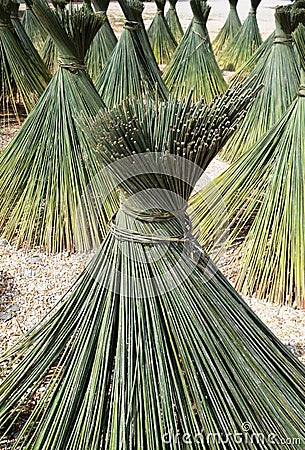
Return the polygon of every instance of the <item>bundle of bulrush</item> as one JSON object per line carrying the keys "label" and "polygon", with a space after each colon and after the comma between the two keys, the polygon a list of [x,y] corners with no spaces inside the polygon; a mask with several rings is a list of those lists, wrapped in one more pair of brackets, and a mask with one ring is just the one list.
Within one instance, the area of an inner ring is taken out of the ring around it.
{"label": "bundle of bulrush", "polygon": [[47,31],[43,27],[39,20],[37,18],[28,4],[26,4],[26,8],[23,14],[22,19],[22,24],[26,32],[36,49],[41,54],[43,47],[48,36]]}
{"label": "bundle of bulrush", "polygon": [[186,96],[190,89],[194,89],[194,102],[204,97],[207,104],[216,96],[224,92],[228,88],[215,58],[206,26],[207,21],[210,11],[210,7],[205,0],[190,0],[191,7],[193,12],[193,19],[177,48],[171,61],[166,68],[164,72],[163,78],[170,91],[177,91],[180,97]]}
{"label": "bundle of bulrush", "polygon": [[111,0],[95,0],[93,1],[95,13],[102,16],[104,21],[103,24],[93,40],[86,54],[85,61],[89,74],[94,82],[98,76],[108,60],[117,42],[117,39],[109,22],[107,15],[107,11],[110,1]]}
{"label": "bundle of bulrush", "polygon": [[95,83],[98,91],[107,106],[110,107],[119,104],[125,99],[130,96],[134,98],[140,99],[144,96],[152,98],[159,97],[164,100],[168,97],[168,91],[161,77],[160,72],[152,53],[142,19],[142,14],[144,7],[142,2],[138,0],[121,0],[121,5],[127,20],[119,40],[110,58]]}
{"label": "bundle of bulrush", "polygon": [[213,45],[213,49],[216,55],[219,53],[223,52],[227,45],[232,40],[239,30],[241,26],[241,22],[236,8],[237,6],[238,0],[229,0],[230,10],[228,16],[224,25],[219,32],[214,40],[212,44]]}
{"label": "bundle of bulrush", "polygon": [[48,35],[48,36],[42,49],[41,54],[43,60],[45,65],[50,73],[53,75],[55,74],[58,68],[58,53],[57,48],[54,43],[52,37]]}
{"label": "bundle of bulrush", "polygon": [[20,21],[18,13],[19,8],[21,3],[13,1],[15,2],[11,2],[11,12],[10,17],[15,31],[21,43],[23,48],[26,52],[31,61],[30,64],[33,65],[34,63],[35,70],[40,73],[45,80],[48,81],[51,79],[51,76],[45,65],[38,52],[34,46],[31,40],[25,31]]}
{"label": "bundle of bulrush", "polygon": [[178,0],[169,0],[170,5],[165,17],[166,20],[170,30],[176,42],[179,43],[184,34],[183,31],[182,26],[180,22],[179,17],[177,13],[176,6]]}
{"label": "bundle of bulrush", "polygon": [[41,70],[41,66],[37,65],[34,59],[30,59],[17,35],[15,31],[10,17],[12,4],[10,0],[0,0],[0,103],[1,111],[0,115],[5,124],[8,125],[11,115],[19,119],[20,111],[20,107],[24,107],[25,111],[21,110],[23,112],[29,113],[46,87],[49,80],[49,75]]}
{"label": "bundle of bulrush", "polygon": [[[51,35],[48,35],[46,39],[41,52],[42,58],[46,66],[51,74],[54,75],[58,69],[58,51],[57,47],[54,42]],[[52,0],[52,4],[55,8],[51,11],[56,15],[58,21],[62,23],[64,27],[65,26],[67,11],[71,11],[72,5],[71,3],[69,8],[66,11],[67,2],[64,0]]]}
{"label": "bundle of bulrush", "polygon": [[151,46],[156,59],[157,63],[161,65],[165,65],[169,63],[177,47],[177,43],[169,27],[165,18],[164,12],[166,0],[155,0],[157,7],[157,12],[153,19],[153,20],[148,29],[148,35]]}
{"label": "bundle of bulrush", "polygon": [[[276,8],[275,16],[276,29],[272,48],[267,58],[262,57],[249,77],[254,83],[262,84],[264,86],[258,95],[248,111],[247,116],[240,128],[229,141],[222,153],[222,157],[226,160],[231,161],[235,161],[242,154],[256,143],[260,137],[268,131],[281,117],[291,103],[298,90],[300,80],[299,59],[293,47],[292,35],[293,27],[291,15],[291,6],[284,6]],[[235,82],[239,82],[238,78]]]}
{"label": "bundle of bulrush", "polygon": [[273,31],[268,37],[258,48],[253,54],[246,62],[245,64],[241,66],[239,70],[235,74],[233,79],[236,78],[242,79],[249,75],[255,68],[257,64],[263,60],[267,61],[272,49],[274,41],[275,35],[275,31]]}
{"label": "bundle of bulrush", "polygon": [[[49,252],[56,252],[64,250],[86,250],[98,245],[105,226],[105,212],[93,210],[92,197],[100,197],[102,189],[101,181],[96,175],[99,169],[94,152],[87,143],[77,122],[77,118],[81,113],[85,116],[95,116],[104,105],[85,70],[83,57],[91,41],[101,25],[102,19],[91,14],[79,10],[65,14],[65,28],[57,19],[43,0],[33,0],[32,8],[52,37],[58,49],[60,57],[59,69],[50,82],[46,90],[19,131],[0,157],[0,190],[2,194],[0,200],[0,224],[6,238],[26,247],[41,246]],[[92,181],[90,189],[86,186]]]}
{"label": "bundle of bulrush", "polygon": [[[230,92],[207,107],[200,103],[193,106],[190,98],[180,101],[172,98],[166,103],[156,103],[148,99],[141,102],[130,101],[110,112],[102,112],[96,121],[88,125],[92,142],[97,148],[121,191],[121,207],[111,222],[109,233],[95,257],[77,281],[73,290],[58,304],[58,309],[24,337],[2,359],[9,372],[0,387],[0,421],[2,430],[13,431],[18,434],[14,448],[54,450],[63,449],[75,450],[162,449],[172,450],[190,445],[196,450],[228,448],[239,450],[241,440],[254,443],[252,448],[287,450],[292,446],[285,443],[289,436],[304,441],[305,369],[256,316],[233,289],[192,236],[191,223],[185,212],[189,196],[200,175],[232,132],[249,96]],[[261,442],[256,444],[257,433]]]}
{"label": "bundle of bulrush", "polygon": [[227,47],[224,52],[220,56],[220,65],[227,70],[233,71],[237,71],[252,55],[262,43],[262,39],[260,33],[257,21],[256,12],[261,0],[251,0],[251,9],[245,21],[240,29],[233,39],[229,42]]}
{"label": "bundle of bulrush", "polygon": [[[305,57],[305,26],[299,25],[294,34],[303,66],[302,83],[293,102],[281,118],[264,137],[242,156],[227,170],[193,199],[192,205],[195,230],[200,229],[201,233],[200,241],[204,243],[210,248],[227,248],[240,236],[245,240],[235,258],[240,258],[240,269],[235,286],[244,293],[279,303],[305,308],[305,272],[304,268],[305,228],[305,131],[304,127],[305,107],[304,65]],[[301,10],[303,21],[305,10]],[[279,90],[278,96],[284,92]]]}

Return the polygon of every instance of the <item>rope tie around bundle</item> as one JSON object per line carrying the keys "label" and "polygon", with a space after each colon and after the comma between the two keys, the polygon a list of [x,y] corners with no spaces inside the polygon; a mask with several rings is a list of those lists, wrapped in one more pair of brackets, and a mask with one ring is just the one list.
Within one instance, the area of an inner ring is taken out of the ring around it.
{"label": "rope tie around bundle", "polygon": [[275,35],[275,37],[273,43],[274,44],[281,44],[290,46],[292,44],[293,40],[291,35]]}
{"label": "rope tie around bundle", "polygon": [[257,12],[256,14],[256,9],[252,8],[251,7],[248,15],[251,16],[256,16]]}
{"label": "rope tie around bundle", "polygon": [[77,58],[69,55],[61,55],[60,57],[59,55],[58,63],[59,67],[66,69],[73,73],[77,73],[80,70],[86,70],[87,68],[83,61],[83,60]]}
{"label": "rope tie around bundle", "polygon": [[141,29],[142,29],[141,24],[138,22],[132,21],[128,21],[124,24],[123,28],[132,31],[137,31]]}

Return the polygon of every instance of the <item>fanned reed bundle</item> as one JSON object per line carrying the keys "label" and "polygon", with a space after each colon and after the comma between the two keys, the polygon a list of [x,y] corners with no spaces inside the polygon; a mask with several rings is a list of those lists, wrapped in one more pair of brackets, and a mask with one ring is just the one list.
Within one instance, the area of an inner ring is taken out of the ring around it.
{"label": "fanned reed bundle", "polygon": [[153,19],[152,23],[150,25],[147,32],[152,49],[156,59],[157,63],[161,65],[165,65],[169,63],[176,49],[177,43],[166,21],[164,13],[166,0],[155,0],[157,7],[157,12]]}
{"label": "fanned reed bundle", "polygon": [[256,143],[260,137],[268,131],[281,117],[291,103],[298,90],[300,80],[299,61],[293,46],[292,35],[291,6],[277,7],[275,14],[276,28],[272,49],[267,59],[263,58],[259,61],[253,72],[248,76],[253,82],[264,86],[251,106],[241,127],[230,140],[222,153],[222,157],[226,160],[233,161]]}
{"label": "fanned reed bundle", "polygon": [[93,1],[95,13],[102,16],[104,20],[103,24],[93,40],[86,54],[85,61],[88,69],[88,73],[94,82],[98,76],[108,60],[117,42],[117,39],[111,26],[107,16],[107,11],[110,1],[111,0],[95,0]]}
{"label": "fanned reed bundle", "polygon": [[[191,225],[185,213],[186,204],[195,182],[231,133],[248,99],[230,92],[207,107],[200,103],[193,106],[190,98],[179,102],[175,99],[156,104],[148,99],[142,102],[128,102],[114,111],[104,112],[90,127],[92,138],[121,190],[121,208],[110,224],[110,231],[100,250],[78,280],[73,290],[58,305],[59,309],[23,338],[3,359],[12,370],[0,385],[0,422],[3,429],[12,427],[18,419],[26,421],[16,440],[14,448],[54,450],[63,449],[75,450],[162,449],[173,450],[190,444],[194,450],[225,448],[240,450],[240,439],[251,441],[252,435],[259,433],[265,450],[288,450],[292,445],[283,443],[290,436],[303,441],[305,437],[304,426],[304,367],[255,315],[224,278],[191,234]],[[262,448],[260,443],[252,448]]]}
{"label": "fanned reed bundle", "polygon": [[[95,116],[104,105],[85,70],[83,59],[89,45],[101,25],[102,19],[84,11],[65,12],[65,27],[42,0],[33,0],[32,8],[52,37],[60,55],[59,69],[35,107],[19,131],[0,157],[0,175],[1,205],[0,222],[4,235],[11,241],[29,248],[38,245],[50,252],[81,250],[85,251],[99,244],[105,225],[105,210],[97,211],[93,209],[93,200],[101,195],[103,187],[102,181],[96,175],[99,169],[94,153],[85,140],[80,126],[76,122],[79,115]],[[93,178],[93,182],[90,192],[86,187]]]}
{"label": "fanned reed bundle", "polygon": [[164,71],[163,78],[170,91],[177,91],[180,97],[186,96],[190,89],[194,89],[194,100],[197,101],[203,97],[208,104],[211,100],[216,96],[224,92],[228,88],[215,58],[206,26],[207,20],[210,12],[210,8],[205,0],[190,0],[193,13],[193,19],[177,48],[171,61]]}
{"label": "fanned reed bundle", "polygon": [[[243,78],[249,75],[255,68],[258,63],[264,59],[266,61],[268,58],[273,46],[276,31],[273,31],[268,37],[258,48],[250,58],[236,73],[235,77]],[[295,0],[293,6],[294,9],[299,7],[302,0]],[[296,26],[292,17],[291,27],[293,31],[296,27]],[[298,53],[296,49],[296,55],[298,58]],[[293,12],[292,15],[293,17]],[[293,32],[292,35],[293,37]]]}
{"label": "fanned reed bundle", "polygon": [[[11,116],[19,118],[20,112],[24,112],[29,113],[46,87],[49,80],[49,77],[46,72],[42,73],[41,66],[37,67],[34,60],[30,58],[18,37],[13,25],[10,17],[12,3],[8,0],[2,0],[0,4],[0,106],[2,119],[7,126]],[[21,107],[25,107],[25,111],[22,111]]]}
{"label": "fanned reed bundle", "polygon": [[[58,69],[58,50],[52,38],[49,34],[46,39],[41,52],[42,58],[46,66],[51,74],[54,75]],[[66,8],[67,2],[64,0],[52,0],[52,3],[55,9],[51,12],[56,15],[58,20],[65,26],[67,12]],[[71,7],[67,10],[71,10]]]}
{"label": "fanned reed bundle", "polygon": [[149,51],[152,57],[155,66],[159,69],[159,67],[156,61],[153,51],[151,47],[142,16],[142,11],[140,15],[139,12],[138,1],[139,1],[143,4],[142,0],[135,1],[134,7],[133,5],[133,0],[129,0],[127,3],[126,0],[118,0],[118,1],[126,19],[126,20],[131,22],[133,21],[138,22],[142,25],[139,31],[140,36],[143,43],[141,44],[145,46],[145,51]]}
{"label": "fanned reed bundle", "polygon": [[51,36],[48,36],[42,49],[41,54],[43,60],[45,65],[50,73],[53,75],[57,72],[58,68],[58,51]]}
{"label": "fanned reed bundle", "polygon": [[166,20],[170,30],[176,42],[179,43],[184,34],[182,26],[180,22],[178,14],[176,9],[176,5],[178,0],[169,0],[170,5],[165,17]]}
{"label": "fanned reed bundle", "polygon": [[30,60],[29,64],[34,65],[35,69],[39,72],[46,81],[50,81],[51,77],[50,73],[47,69],[45,65],[38,52],[34,46],[31,40],[25,31],[23,27],[19,18],[18,11],[21,3],[11,2],[11,13],[10,17],[15,31],[21,43],[23,48],[27,53]]}
{"label": "fanned reed bundle", "polygon": [[40,22],[35,15],[30,7],[28,1],[22,19],[22,24],[26,32],[33,44],[37,51],[41,54],[43,47],[48,36],[47,31],[43,27]]}
{"label": "fanned reed bundle", "polygon": [[260,33],[257,21],[256,12],[261,0],[251,0],[251,9],[245,21],[236,35],[230,42],[225,50],[222,54],[219,59],[220,66],[227,70],[238,71],[244,63],[245,64],[262,43],[262,39]]}
{"label": "fanned reed bundle", "polygon": [[238,0],[229,0],[230,10],[227,18],[225,23],[221,29],[212,43],[215,54],[222,53],[228,44],[234,37],[237,33],[241,27],[241,22],[237,10],[237,6]]}
{"label": "fanned reed bundle", "polygon": [[139,99],[144,95],[151,98],[158,96],[163,100],[168,97],[168,91],[162,79],[157,65],[151,53],[142,20],[143,2],[136,0],[127,0],[123,2],[124,4],[124,13],[128,20],[125,25],[119,40],[110,58],[95,83],[98,91],[107,106],[112,107],[120,103],[129,96]]}
{"label": "fanned reed bundle", "polygon": [[294,34],[303,64],[302,84],[293,102],[282,117],[259,142],[238,159],[231,167],[193,198],[192,205],[195,230],[201,229],[200,241],[213,248],[227,248],[240,236],[244,239],[237,257],[241,256],[240,265],[236,286],[242,292],[275,302],[305,308],[305,255],[304,251],[305,245],[305,131],[304,127],[305,101],[304,73],[305,41],[305,26],[299,25]]}

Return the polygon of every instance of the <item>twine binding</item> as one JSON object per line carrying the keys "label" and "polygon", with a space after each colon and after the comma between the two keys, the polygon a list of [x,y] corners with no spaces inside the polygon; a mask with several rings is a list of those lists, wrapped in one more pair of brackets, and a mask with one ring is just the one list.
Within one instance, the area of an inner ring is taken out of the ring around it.
{"label": "twine binding", "polygon": [[58,66],[65,69],[69,70],[74,73],[78,71],[79,70],[86,70],[87,66],[84,64],[83,60],[77,59],[76,57],[68,55],[61,55],[58,60]]}

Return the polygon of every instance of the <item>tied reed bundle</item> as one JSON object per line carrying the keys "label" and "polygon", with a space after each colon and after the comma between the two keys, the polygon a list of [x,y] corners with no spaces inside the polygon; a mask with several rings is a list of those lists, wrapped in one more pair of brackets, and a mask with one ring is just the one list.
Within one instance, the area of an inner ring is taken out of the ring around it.
{"label": "tied reed bundle", "polygon": [[[275,302],[305,308],[304,238],[305,234],[305,181],[304,170],[305,160],[304,135],[305,93],[304,88],[305,26],[300,24],[294,34],[303,67],[299,91],[291,105],[276,124],[251,148],[242,156],[225,172],[201,192],[201,201],[198,194],[192,201],[193,215],[196,231],[200,227],[201,235],[200,241],[214,248],[226,248],[242,237],[243,241],[237,256],[241,258],[236,287],[244,293]],[[293,13],[304,23],[305,9]]]}
{"label": "tied reed bundle", "polygon": [[176,8],[176,5],[178,0],[169,0],[170,5],[165,17],[166,20],[170,30],[176,42],[179,43],[184,34],[183,31],[178,15]]}
{"label": "tied reed bundle", "polygon": [[304,368],[255,315],[225,279],[193,237],[185,208],[194,184],[233,130],[251,96],[241,90],[241,96],[231,91],[208,106],[199,103],[193,106],[190,98],[181,101],[171,98],[164,104],[147,99],[141,102],[130,101],[110,112],[102,112],[95,122],[87,122],[90,143],[94,144],[113,175],[121,191],[121,208],[111,222],[109,233],[101,248],[68,295],[59,303],[57,311],[26,335],[3,358],[9,373],[0,387],[0,419],[3,430],[12,427],[19,419],[25,422],[15,442],[15,448],[55,450],[107,450],[151,448],[172,450],[185,447],[186,435],[194,450],[218,447],[212,436],[228,437],[231,450],[240,450],[240,443],[230,437],[230,431],[235,430],[245,438],[243,424],[251,422],[253,432],[265,435],[264,449],[289,450],[291,445],[268,441],[268,435],[277,436],[280,442],[287,436],[304,440]]}
{"label": "tied reed bundle", "polygon": [[111,26],[107,16],[107,11],[110,1],[111,0],[94,0],[93,2],[96,15],[97,14],[103,16],[104,21],[100,29],[97,33],[90,46],[86,54],[85,61],[88,68],[88,72],[92,80],[95,81],[108,60],[111,54],[117,43],[117,39]]}
{"label": "tied reed bundle", "polygon": [[252,55],[262,43],[262,39],[260,33],[257,21],[256,12],[261,0],[251,0],[251,8],[245,21],[238,32],[228,45],[227,47],[220,57],[219,62],[224,69],[232,71],[238,71],[244,63],[246,63]]}
{"label": "tied reed bundle", "polygon": [[[105,230],[106,214],[105,210],[96,210],[93,206],[94,198],[100,197],[104,184],[96,175],[100,168],[96,160],[95,154],[85,140],[77,119],[80,114],[94,117],[104,105],[85,70],[83,58],[89,45],[101,25],[102,19],[92,14],[80,11],[62,13],[62,21],[50,10],[43,0],[33,0],[32,8],[50,34],[58,50],[60,57],[59,69],[35,107],[19,131],[0,157],[0,189],[3,194],[0,200],[1,207],[0,222],[3,233],[10,241],[28,248],[40,246],[50,252],[81,250],[85,251],[98,245]],[[87,186],[92,181],[92,185],[90,192]]]}
{"label": "tied reed bundle", "polygon": [[34,58],[30,58],[18,37],[11,20],[11,10],[12,4],[10,0],[1,0],[0,5],[0,94],[1,116],[5,126],[9,126],[10,120],[12,116],[19,119],[21,106],[25,108],[25,113],[29,113],[46,87],[50,77],[40,64],[39,66]]}
{"label": "tied reed bundle", "polygon": [[212,44],[213,45],[213,49],[216,55],[221,54],[225,49],[228,44],[235,36],[241,27],[241,22],[237,10],[237,6],[238,0],[229,0],[230,10],[226,22],[217,35]]}
{"label": "tied reed bundle", "polygon": [[216,61],[212,48],[206,25],[208,17],[210,12],[210,8],[205,0],[191,0],[191,5],[193,13],[193,19],[177,48],[171,61],[164,71],[163,78],[170,91],[178,92],[179,97],[186,96],[190,89],[194,89],[194,102],[204,97],[207,103],[227,89],[226,83]]}
{"label": "tied reed bundle", "polygon": [[163,66],[169,63],[176,49],[177,43],[169,27],[164,15],[165,4],[166,0],[155,0],[157,7],[157,12],[153,19],[152,23],[148,29],[148,35],[151,46],[156,59],[157,63]]}
{"label": "tied reed bundle", "polygon": [[[52,38],[49,34],[46,39],[41,52],[42,58],[46,66],[51,74],[54,75],[58,69],[58,60],[59,56],[58,54],[58,50]],[[64,0],[52,0],[52,5],[54,6],[54,10],[51,12],[56,15],[57,19],[62,23],[63,27],[65,27],[67,12],[66,8],[67,2]],[[71,11],[72,5],[71,3],[68,11]]]}
{"label": "tied reed bundle", "polygon": [[158,96],[163,100],[168,97],[168,91],[161,77],[159,69],[152,55],[147,36],[143,26],[142,15],[144,7],[142,2],[137,0],[124,0],[123,4],[125,16],[128,20],[125,25],[118,43],[113,52],[108,62],[102,71],[95,84],[98,91],[107,106],[112,107],[120,103],[125,99],[130,96],[134,98],[141,99],[144,95],[151,98]]}
{"label": "tied reed bundle", "polygon": [[82,4],[81,8],[84,12],[93,13],[93,9],[92,7],[91,0],[84,0]]}

